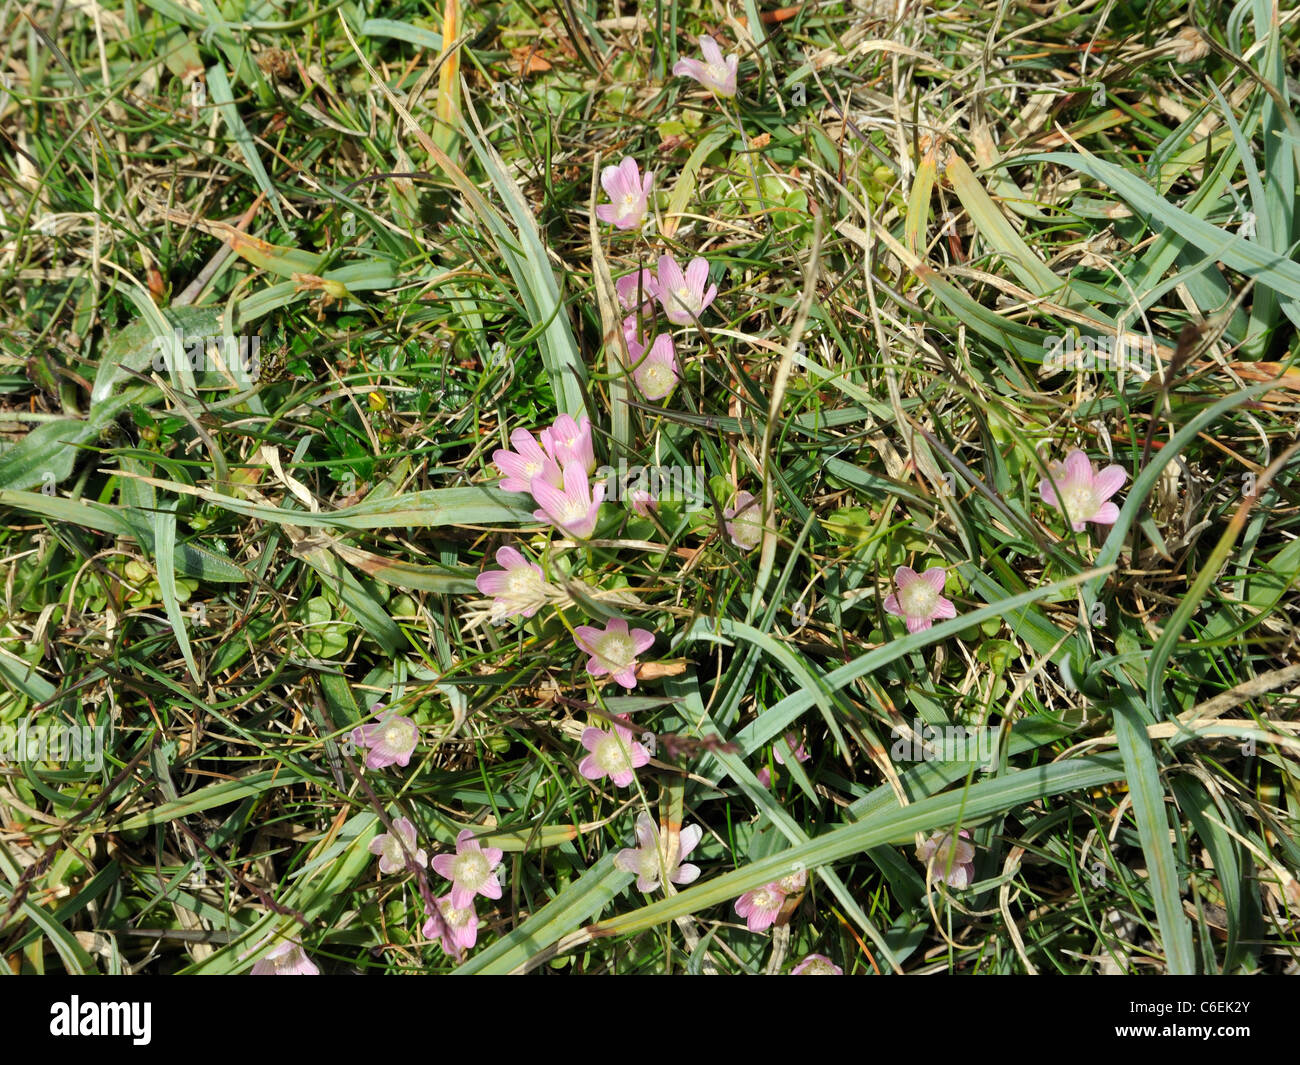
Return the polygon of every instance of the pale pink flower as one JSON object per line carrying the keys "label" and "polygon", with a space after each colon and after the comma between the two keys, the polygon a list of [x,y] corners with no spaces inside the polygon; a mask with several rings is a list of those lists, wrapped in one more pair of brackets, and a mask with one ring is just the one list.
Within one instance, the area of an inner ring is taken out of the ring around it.
{"label": "pale pink flower", "polygon": [[650,518],[651,511],[658,510],[659,502],[649,490],[638,488],[627,489],[624,496],[628,507],[635,513],[644,518]]}
{"label": "pale pink flower", "polygon": [[[794,756],[796,762],[801,763],[808,761],[811,757],[797,733],[789,732],[784,736],[785,741]],[[755,775],[762,785],[771,788],[771,775],[768,766],[763,766]],[[773,744],[773,750],[774,758],[779,765],[785,765],[786,761],[783,744]]]}
{"label": "pale pink flower", "polygon": [[954,849],[951,833],[936,832],[916,849],[916,859],[926,864],[928,883],[940,878],[950,886],[957,889],[964,889],[973,882],[975,849],[973,844],[969,842],[970,832],[961,829]]}
{"label": "pale pink flower", "polygon": [[464,829],[458,834],[456,855],[438,854],[429,863],[438,874],[453,882],[450,898],[452,906],[458,909],[472,907],[475,895],[480,894],[489,899],[502,898],[502,889],[495,869],[501,864],[503,853],[502,849],[481,846],[472,830]]}
{"label": "pale pink flower", "polygon": [[634,689],[637,682],[635,674],[638,655],[650,649],[654,642],[654,634],[647,630],[635,629],[629,631],[627,620],[616,618],[609,621],[603,630],[590,626],[578,626],[574,629],[576,646],[590,655],[586,668],[588,673],[594,677],[609,675],[624,688]]}
{"label": "pale pink flower", "polygon": [[411,718],[399,715],[394,708],[385,712],[381,704],[376,704],[371,708],[379,719],[378,723],[355,727],[351,735],[353,742],[359,747],[367,748],[364,764],[368,769],[379,769],[395,764],[405,767],[409,762],[418,740],[418,728]]}
{"label": "pale pink flower", "polygon": [[736,495],[731,505],[724,509],[725,529],[733,544],[743,550],[748,551],[758,546],[761,541],[763,532],[760,503],[752,494],[746,491],[740,491]]}
{"label": "pale pink flower", "polygon": [[657,335],[648,350],[637,341],[629,340],[628,347],[633,367],[633,378],[647,400],[656,401],[668,397],[679,383],[680,376],[676,362],[672,337],[667,333]]}
{"label": "pale pink flower", "polygon": [[745,893],[735,902],[734,907],[737,914],[746,919],[747,927],[751,932],[763,931],[774,923],[784,904],[786,896],[777,883],[773,882]]}
{"label": "pale pink flower", "polygon": [[636,161],[629,157],[622,160],[619,164],[606,167],[601,171],[601,184],[611,201],[608,205],[598,205],[595,211],[599,220],[613,225],[622,230],[638,229],[644,221],[648,199],[653,183],[653,172],[647,172],[642,182]]}
{"label": "pale pink flower", "polygon": [[843,975],[843,970],[832,962],[830,958],[824,955],[815,953],[807,956],[791,971],[791,975]]}
{"label": "pale pink flower", "polygon": [[250,975],[319,975],[319,969],[306,954],[300,942],[286,938],[261,958],[251,969]]}
{"label": "pale pink flower", "polygon": [[584,413],[576,420],[568,415],[561,415],[550,428],[543,430],[540,435],[542,448],[558,467],[563,468],[571,462],[577,462],[589,474],[597,469],[591,422]]}
{"label": "pale pink flower", "polygon": [[702,35],[699,39],[704,61],[693,59],[681,59],[673,66],[673,75],[692,78],[721,98],[735,96],[739,56],[734,54],[724,58],[716,41],[710,36]]}
{"label": "pale pink flower", "polygon": [[[532,480],[546,471],[548,456],[531,432],[521,428],[513,431],[510,438],[514,450],[498,449],[494,451],[493,462],[504,476],[500,486],[503,490],[513,492],[530,492]],[[559,486],[558,470],[548,474]]]}
{"label": "pale pink flower", "polygon": [[648,814],[642,812],[637,819],[636,826],[637,848],[627,848],[620,851],[614,861],[618,868],[637,875],[637,888],[643,892],[651,892],[658,886],[665,875],[674,884],[685,885],[693,882],[700,876],[700,869],[694,864],[681,864],[702,838],[703,830],[699,825],[684,826],[678,834],[675,853],[669,853],[669,835],[662,833]]}
{"label": "pale pink flower", "polygon": [[586,728],[581,737],[582,744],[590,753],[579,763],[579,771],[584,778],[595,781],[608,775],[615,786],[624,787],[630,786],[635,778],[635,770],[647,764],[651,758],[646,748],[634,740],[632,730],[617,724],[612,731],[593,727]]}
{"label": "pale pink flower", "polygon": [[[624,309],[633,311],[650,305],[656,297],[656,280],[651,270],[643,268],[638,271],[620,278],[615,283],[616,293]],[[629,317],[635,325],[635,313]],[[627,319],[624,323],[625,334],[627,331]]]}
{"label": "pale pink flower", "polygon": [[950,619],[956,616],[954,603],[942,596],[946,578],[946,570],[940,567],[933,567],[920,574],[906,566],[901,566],[896,570],[894,578],[898,594],[891,593],[883,602],[886,612],[905,619],[908,632],[913,633],[931,628],[934,619]]}
{"label": "pale pink flower", "polygon": [[692,259],[684,272],[671,255],[665,253],[659,258],[656,282],[656,295],[662,306],[669,322],[678,325],[689,325],[695,323],[703,312],[714,300],[718,291],[717,285],[708,285],[709,264],[706,259],[699,257]]}
{"label": "pale pink flower", "polygon": [[466,907],[457,908],[452,901],[453,896],[449,894],[436,899],[439,913],[436,917],[426,909],[427,920],[422,930],[424,937],[430,940],[440,937],[442,950],[450,957],[458,957],[465,951],[474,947],[477,940],[478,918],[472,902]]}
{"label": "pale pink flower", "polygon": [[521,553],[513,547],[503,546],[496,551],[496,560],[504,569],[483,571],[475,580],[476,587],[483,595],[492,597],[491,617],[495,621],[516,617],[531,618],[548,602],[550,595],[558,590],[545,580],[545,573],[539,565],[527,561]]}
{"label": "pale pink flower", "polygon": [[380,872],[384,874],[392,874],[406,869],[406,851],[410,852],[417,866],[424,867],[427,863],[427,855],[424,849],[417,849],[415,827],[409,818],[401,817],[393,822],[394,833],[383,833],[371,840],[368,848],[371,854],[378,855]]}
{"label": "pale pink flower", "polygon": [[1121,466],[1113,464],[1096,473],[1088,457],[1079,449],[1070,451],[1063,463],[1050,463],[1049,468],[1050,478],[1043,479],[1039,485],[1039,493],[1048,505],[1061,507],[1075,532],[1083,531],[1086,523],[1113,524],[1120,514],[1117,504],[1108,501],[1126,481],[1127,473]]}
{"label": "pale pink flower", "polygon": [[541,475],[534,477],[531,488],[534,498],[541,508],[533,513],[537,520],[551,523],[569,535],[579,539],[590,538],[597,524],[599,507],[604,497],[605,485],[599,484],[593,489],[587,473],[579,462],[571,461],[563,469],[563,488],[558,488]]}

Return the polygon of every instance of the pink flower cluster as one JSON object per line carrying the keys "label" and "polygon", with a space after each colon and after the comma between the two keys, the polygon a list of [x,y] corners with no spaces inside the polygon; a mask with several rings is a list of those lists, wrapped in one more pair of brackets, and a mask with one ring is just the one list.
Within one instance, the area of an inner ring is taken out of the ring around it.
{"label": "pink flower cluster", "polygon": [[806,885],[807,875],[803,869],[796,869],[793,873],[744,894],[734,903],[736,914],[746,919],[747,928],[752,932],[763,931],[773,924],[785,905],[787,896],[800,894]]}
{"label": "pink flower cluster", "polygon": [[436,855],[429,864],[435,872],[452,882],[451,892],[435,899],[436,912],[425,903],[426,921],[421,932],[427,940],[438,939],[445,954],[456,958],[476,945],[479,922],[474,900],[478,894],[493,900],[502,898],[502,889],[496,869],[502,863],[503,851],[497,848],[483,847],[470,829],[464,829],[458,834],[455,854]]}
{"label": "pink flower cluster", "polygon": [[562,414],[549,429],[542,430],[540,441],[525,429],[517,429],[509,436],[513,448],[494,451],[493,462],[504,476],[500,486],[506,491],[530,493],[539,507],[533,516],[539,521],[548,522],[564,533],[577,539],[589,539],[596,527],[600,503],[604,497],[605,486],[591,483],[590,476],[597,469],[591,423],[585,414],[576,419]]}

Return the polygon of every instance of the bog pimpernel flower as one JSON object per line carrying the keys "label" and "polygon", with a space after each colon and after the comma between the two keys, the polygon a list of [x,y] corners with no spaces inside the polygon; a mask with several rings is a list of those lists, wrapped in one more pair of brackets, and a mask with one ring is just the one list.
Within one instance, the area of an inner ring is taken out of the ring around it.
{"label": "bog pimpernel flower", "polygon": [[665,253],[659,257],[655,289],[666,318],[672,323],[678,325],[689,325],[695,323],[717,295],[717,285],[708,285],[709,264],[706,259],[699,257],[692,259],[684,272],[671,255]]}
{"label": "bog pimpernel flower", "polygon": [[[549,457],[532,433],[521,428],[513,431],[510,437],[513,449],[496,449],[493,454],[493,462],[504,476],[500,486],[504,491],[517,492],[530,492],[533,479],[546,472]],[[554,480],[558,487],[559,481],[557,476]]]}
{"label": "bog pimpernel flower", "polygon": [[558,417],[551,427],[541,432],[541,446],[560,469],[572,462],[578,463],[589,474],[597,470],[591,422],[585,414],[576,419],[566,414]]}
{"label": "bog pimpernel flower", "polygon": [[705,60],[681,59],[673,66],[673,75],[692,78],[722,98],[735,96],[739,56],[734,54],[724,58],[718,45],[711,36],[703,35],[698,39]]}
{"label": "bog pimpernel flower", "polygon": [[[652,303],[656,297],[656,280],[651,270],[644,268],[638,271],[620,278],[615,283],[615,289],[621,304],[625,310],[635,311]],[[628,319],[635,325],[635,314]],[[627,320],[624,324],[627,333]]]}
{"label": "bog pimpernel flower", "polygon": [[622,160],[619,164],[606,167],[601,171],[601,184],[611,201],[608,205],[597,205],[596,212],[598,219],[625,231],[638,228],[644,223],[648,199],[653,183],[653,172],[648,172],[642,180],[636,161],[629,157]]}
{"label": "bog pimpernel flower", "polygon": [[963,890],[974,881],[974,865],[975,847],[969,841],[970,833],[961,829],[955,847],[951,833],[936,832],[917,848],[916,855],[919,861],[926,863],[928,883],[940,878],[951,887]]}
{"label": "bog pimpernel flower", "polygon": [[548,602],[550,595],[557,590],[546,581],[544,572],[540,566],[530,562],[514,547],[504,546],[497,550],[496,559],[503,569],[485,571],[476,578],[475,583],[481,594],[493,597],[491,616],[494,621],[515,617],[531,618]]}
{"label": "bog pimpernel flower", "polygon": [[415,827],[409,818],[401,817],[393,821],[394,833],[384,833],[374,838],[369,845],[369,852],[379,856],[379,867],[382,874],[390,874],[402,871],[406,866],[406,857],[403,846],[410,852],[416,864],[421,867],[427,864],[427,853],[422,849],[417,849]]}
{"label": "bog pimpernel flower", "polygon": [[771,926],[780,912],[785,900],[785,894],[776,882],[773,882],[745,893],[735,902],[734,908],[738,915],[745,918],[748,930],[752,932],[759,932]]}
{"label": "bog pimpernel flower", "polygon": [[409,763],[418,739],[418,729],[413,719],[398,714],[395,709],[385,711],[380,703],[372,707],[379,719],[378,723],[355,727],[351,735],[355,745],[368,749],[363,763],[368,769],[379,769],[395,764],[404,767]]}
{"label": "bog pimpernel flower", "polygon": [[453,882],[450,898],[452,906],[458,909],[472,907],[475,894],[481,894],[488,899],[499,899],[502,895],[502,888],[494,870],[501,864],[503,853],[501,849],[481,846],[471,829],[464,829],[458,834],[456,854],[437,854],[429,864],[440,875]]}
{"label": "bog pimpernel flower", "polygon": [[284,940],[274,947],[257,962],[250,971],[250,975],[319,975],[319,969],[306,954],[301,944],[295,940]]}
{"label": "bog pimpernel flower", "polygon": [[634,380],[646,399],[653,401],[663,399],[670,395],[676,387],[680,378],[675,358],[673,341],[670,334],[659,334],[650,345],[648,352],[644,346],[632,340],[628,342],[629,354],[632,360]]}
{"label": "bog pimpernel flower", "polygon": [[608,775],[615,786],[624,787],[630,786],[635,778],[635,770],[647,764],[650,759],[649,751],[633,738],[631,730],[619,724],[609,731],[592,726],[584,730],[581,739],[583,745],[590,753],[579,763],[579,771],[584,778],[595,781]]}
{"label": "bog pimpernel flower", "polygon": [[758,546],[762,539],[763,528],[761,518],[761,508],[756,498],[748,491],[739,491],[732,502],[723,512],[726,531],[733,544],[743,550],[748,551]]}
{"label": "bog pimpernel flower", "polygon": [[827,956],[820,954],[810,954],[792,969],[791,975],[843,975],[843,970],[832,962]]}
{"label": "bog pimpernel flower", "polygon": [[675,853],[669,853],[669,835],[661,832],[649,815],[643,812],[637,818],[636,826],[637,848],[624,848],[615,858],[615,866],[637,875],[637,888],[643,892],[654,891],[665,875],[671,883],[685,885],[694,882],[701,873],[696,865],[682,863],[702,838],[703,830],[699,825],[684,826],[677,835]]}
{"label": "bog pimpernel flower", "polygon": [[599,506],[604,497],[605,485],[599,484],[593,489],[587,473],[580,462],[572,461],[563,467],[562,489],[550,483],[544,474],[540,474],[532,480],[532,494],[541,508],[533,513],[538,521],[550,522],[567,534],[579,539],[589,538],[597,525]]}
{"label": "bog pimpernel flower", "polygon": [[957,616],[954,603],[942,596],[946,578],[946,570],[940,567],[933,567],[918,575],[911,567],[901,566],[896,570],[894,578],[898,593],[892,593],[884,600],[884,609],[889,613],[904,619],[910,634],[930,628],[935,619],[949,619]]}
{"label": "bog pimpernel flower", "polygon": [[1128,474],[1121,466],[1112,464],[1097,472],[1082,450],[1074,449],[1066,457],[1063,463],[1053,463],[1049,465],[1050,478],[1043,479],[1039,485],[1039,493],[1048,505],[1061,507],[1074,532],[1084,531],[1085,523],[1112,524],[1119,518],[1119,507],[1114,503],[1106,501],[1122,487]]}
{"label": "bog pimpernel flower", "polygon": [[596,677],[608,674],[618,683],[629,690],[636,687],[637,656],[650,648],[654,642],[654,634],[644,629],[629,630],[626,620],[616,618],[609,621],[603,630],[590,626],[578,626],[574,629],[577,646],[590,655],[586,668],[589,674]]}
{"label": "bog pimpernel flower", "polygon": [[437,918],[426,909],[427,920],[422,929],[422,933],[427,940],[440,939],[442,948],[449,957],[459,957],[461,953],[474,947],[477,939],[478,917],[472,904],[462,908],[454,907],[451,894],[436,899],[438,913]]}

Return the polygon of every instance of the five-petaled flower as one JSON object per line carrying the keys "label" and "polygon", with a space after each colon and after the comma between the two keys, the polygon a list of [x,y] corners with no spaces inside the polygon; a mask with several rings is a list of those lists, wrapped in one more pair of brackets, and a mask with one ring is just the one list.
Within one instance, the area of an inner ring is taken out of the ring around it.
{"label": "five-petaled flower", "polygon": [[815,953],[807,956],[791,970],[791,975],[843,975],[843,970],[832,962],[830,958],[824,955]]}
{"label": "five-petaled flower", "polygon": [[704,61],[693,59],[681,59],[673,66],[673,75],[692,78],[722,98],[735,96],[739,56],[734,54],[724,58],[718,45],[711,36],[703,35],[699,39]]}
{"label": "five-petaled flower", "polygon": [[739,491],[730,505],[723,510],[726,531],[733,544],[743,550],[748,551],[758,546],[762,539],[763,529],[761,517],[761,508],[757,499],[748,491]]}
{"label": "five-petaled flower", "polygon": [[695,323],[703,312],[714,300],[719,289],[716,284],[708,285],[709,264],[706,259],[699,257],[692,259],[684,272],[672,256],[665,253],[659,257],[655,293],[661,304],[668,322],[678,325],[689,325]]}
{"label": "five-petaled flower", "polygon": [[579,771],[584,778],[595,781],[608,775],[615,786],[626,787],[632,784],[635,778],[635,770],[647,764],[651,758],[648,750],[633,738],[632,730],[617,724],[611,731],[589,726],[582,734],[581,742],[590,753],[579,763]]}
{"label": "five-petaled flower", "polygon": [[440,937],[442,950],[450,957],[457,957],[464,951],[474,947],[477,939],[478,918],[472,903],[465,907],[456,907],[452,901],[453,896],[449,894],[437,899],[438,913],[436,917],[426,908],[427,919],[422,930],[424,937],[430,940]]}
{"label": "five-petaled flower", "polygon": [[596,529],[600,504],[604,497],[605,485],[597,484],[594,489],[581,462],[574,460],[563,467],[562,489],[549,482],[545,473],[534,477],[531,488],[534,498],[541,508],[533,513],[537,520],[552,523],[562,531],[578,539],[588,539]]}
{"label": "five-petaled flower", "polygon": [[954,603],[942,596],[946,578],[946,570],[941,567],[933,567],[918,575],[911,567],[899,566],[895,573],[896,594],[891,594],[884,600],[884,608],[888,613],[904,618],[909,634],[931,628],[934,619],[950,619],[956,616]]}
{"label": "five-petaled flower", "polygon": [[628,339],[629,354],[632,360],[634,380],[646,399],[653,401],[664,399],[672,393],[680,378],[675,358],[674,347],[671,334],[665,333],[656,336],[648,349],[634,339]]}
{"label": "five-petaled flower", "polygon": [[1098,524],[1113,524],[1120,514],[1117,504],[1108,501],[1126,481],[1127,473],[1121,466],[1112,464],[1097,472],[1082,450],[1074,449],[1066,457],[1063,463],[1051,463],[1048,468],[1050,476],[1039,483],[1039,492],[1047,505],[1061,507],[1074,532],[1084,531],[1086,521]]}
{"label": "five-petaled flower", "polygon": [[637,818],[636,826],[637,848],[622,849],[615,858],[615,866],[637,875],[637,888],[643,892],[652,892],[665,877],[674,884],[686,885],[695,881],[700,876],[700,869],[694,864],[681,864],[702,838],[703,830],[699,825],[687,825],[677,832],[674,853],[669,852],[670,834],[661,832],[649,815],[643,812]]}
{"label": "five-petaled flower", "polygon": [[501,490],[513,492],[530,492],[533,479],[547,471],[549,457],[532,433],[520,427],[512,432],[510,438],[513,449],[497,449],[493,455],[493,462],[504,476],[500,484]]}
{"label": "five-petaled flower", "polygon": [[644,629],[630,629],[625,619],[616,618],[610,620],[604,629],[588,626],[578,626],[574,629],[576,646],[590,655],[586,668],[588,673],[594,677],[609,675],[618,683],[629,690],[636,687],[637,681],[635,673],[638,655],[648,650],[654,643],[654,634]]}
{"label": "five-petaled flower", "polygon": [[597,469],[591,422],[585,413],[576,419],[566,414],[558,417],[551,427],[542,431],[540,435],[542,448],[558,467],[563,468],[572,462],[579,463],[589,475]]}
{"label": "five-petaled flower", "polygon": [[743,894],[733,905],[738,915],[745,918],[749,931],[754,932],[762,931],[772,925],[783,907],[786,895],[777,882],[772,882]]}
{"label": "five-petaled flower", "polygon": [[544,572],[540,566],[525,559],[523,555],[513,547],[503,546],[496,551],[496,559],[503,569],[483,571],[474,581],[480,593],[492,597],[491,618],[498,621],[519,616],[531,619],[557,589],[546,581]]}
{"label": "five-petaled flower", "polygon": [[319,975],[319,969],[306,954],[301,944],[297,940],[286,939],[273,948],[258,961],[251,969],[251,975]]}
{"label": "five-petaled flower", "polygon": [[380,719],[377,723],[356,727],[351,734],[353,742],[358,746],[368,748],[364,763],[367,768],[378,769],[395,764],[404,767],[408,764],[416,746],[418,738],[418,729],[413,719],[398,714],[395,709],[384,710],[381,704],[375,704],[372,709]]}
{"label": "five-petaled flower", "polygon": [[964,889],[973,882],[975,849],[970,840],[970,833],[963,828],[960,832],[954,848],[952,833],[935,832],[917,848],[916,857],[927,866],[927,883],[940,879],[955,889]]}
{"label": "five-petaled flower", "polygon": [[480,894],[489,899],[499,899],[502,895],[502,888],[494,870],[501,864],[503,853],[501,849],[481,846],[471,829],[463,829],[457,836],[455,855],[447,854],[435,855],[430,864],[435,871],[453,884],[449,898],[454,909],[472,908],[475,895]]}
{"label": "five-petaled flower", "polygon": [[629,157],[622,160],[619,164],[606,167],[601,171],[601,183],[612,203],[597,205],[596,212],[598,219],[623,230],[637,229],[642,225],[646,214],[648,198],[653,184],[653,172],[648,172],[642,180],[636,161]]}
{"label": "five-petaled flower", "polygon": [[423,849],[417,849],[415,827],[407,817],[400,817],[393,821],[394,832],[381,834],[373,839],[368,848],[371,853],[379,856],[379,867],[382,874],[392,874],[400,871],[406,867],[406,851],[411,854],[417,866],[422,867],[427,864],[427,855]]}

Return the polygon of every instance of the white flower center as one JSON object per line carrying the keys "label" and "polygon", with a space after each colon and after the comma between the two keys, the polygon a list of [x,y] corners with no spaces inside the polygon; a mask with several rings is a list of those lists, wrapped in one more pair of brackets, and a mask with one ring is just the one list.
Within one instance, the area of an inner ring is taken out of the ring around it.
{"label": "white flower center", "polygon": [[448,904],[442,910],[443,919],[451,929],[459,929],[465,927],[474,915],[475,911],[472,906],[468,908],[458,909]]}
{"label": "white flower center", "polygon": [[560,510],[560,524],[567,526],[579,524],[586,518],[588,507],[582,500],[572,500],[567,498]]}
{"label": "white flower center", "polygon": [[629,772],[634,769],[631,763],[630,752],[628,748],[616,733],[610,733],[606,738],[600,741],[595,752],[596,761],[605,772],[611,776]]}
{"label": "white flower center", "polygon": [[725,66],[720,66],[713,64],[707,64],[707,72],[710,79],[720,85],[726,81],[729,75],[729,69]]}
{"label": "white flower center", "polygon": [[639,200],[639,196],[634,193],[628,193],[623,196],[618,214],[620,218],[625,218],[635,213],[637,209]]}
{"label": "white flower center", "polygon": [[481,851],[468,851],[458,855],[453,864],[454,880],[468,889],[476,891],[485,883],[490,874],[489,863]]}
{"label": "white flower center", "polygon": [[906,616],[914,618],[931,618],[940,595],[927,580],[919,578],[899,593],[899,602]]}
{"label": "white flower center", "polygon": [[1063,491],[1062,496],[1064,507],[1070,521],[1075,522],[1081,522],[1092,518],[1101,507],[1101,503],[1091,485],[1085,484],[1080,484],[1068,488]]}
{"label": "white flower center", "polygon": [[802,975],[836,975],[835,969],[832,962],[822,959],[815,959],[808,964],[802,971]]}
{"label": "white flower center", "polygon": [[781,904],[781,898],[776,893],[766,888],[755,890],[751,897],[755,908],[763,911],[775,909]]}
{"label": "white flower center", "polygon": [[630,665],[635,655],[635,646],[629,638],[618,634],[611,634],[603,637],[596,644],[595,653],[601,664],[612,673],[622,672]]}
{"label": "white flower center", "polygon": [[534,599],[540,594],[542,581],[539,574],[530,566],[520,566],[510,572],[507,581],[507,595],[512,599],[525,601]]}
{"label": "white flower center", "polygon": [[394,749],[403,750],[412,745],[415,734],[415,729],[413,724],[401,721],[396,721],[387,725],[383,732],[383,740],[386,746]]}
{"label": "white flower center", "polygon": [[535,459],[533,460],[526,460],[523,469],[523,479],[530,480],[541,473],[544,467],[544,459]]}
{"label": "white flower center", "polygon": [[666,392],[674,382],[674,375],[668,367],[658,363],[653,363],[645,366],[642,371],[643,390],[649,394],[656,394]]}
{"label": "white flower center", "polygon": [[689,287],[683,285],[674,290],[674,295],[681,308],[691,313],[693,317],[698,317],[702,300],[693,293]]}

